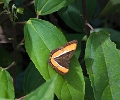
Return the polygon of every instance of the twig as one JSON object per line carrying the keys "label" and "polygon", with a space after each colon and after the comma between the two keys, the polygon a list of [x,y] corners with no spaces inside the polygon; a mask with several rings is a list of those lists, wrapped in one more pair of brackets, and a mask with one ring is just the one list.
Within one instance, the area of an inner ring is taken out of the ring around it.
{"label": "twig", "polygon": [[14,52],[14,62],[16,63],[14,67],[13,68],[13,82],[15,88],[16,75],[16,70],[17,58],[17,43],[16,34],[16,30],[14,22],[13,21],[13,26],[12,24],[13,30],[13,40]]}
{"label": "twig", "polygon": [[24,41],[24,37],[20,43],[21,45]]}
{"label": "twig", "polygon": [[26,21],[22,21],[24,22],[16,22],[16,24],[25,24]]}
{"label": "twig", "polygon": [[92,26],[88,23],[85,24],[94,32],[96,32]]}
{"label": "twig", "polygon": [[17,49],[21,48],[19,47],[25,44],[22,42],[24,42],[24,38],[23,38],[19,45],[18,44]]}
{"label": "twig", "polygon": [[82,4],[83,12],[83,18],[85,25],[86,30],[86,34],[88,38],[90,34],[90,28],[85,24],[88,23],[87,19],[87,15],[86,6],[85,0],[82,0]]}
{"label": "twig", "polygon": [[36,17],[38,20],[39,16],[38,13]]}
{"label": "twig", "polygon": [[33,4],[34,2],[34,0],[24,6],[22,7],[24,8]]}
{"label": "twig", "polygon": [[24,96],[20,98],[17,100],[22,100],[27,96]]}
{"label": "twig", "polygon": [[16,64],[14,63],[16,62],[12,62],[12,64],[5,68],[3,69],[7,70]]}

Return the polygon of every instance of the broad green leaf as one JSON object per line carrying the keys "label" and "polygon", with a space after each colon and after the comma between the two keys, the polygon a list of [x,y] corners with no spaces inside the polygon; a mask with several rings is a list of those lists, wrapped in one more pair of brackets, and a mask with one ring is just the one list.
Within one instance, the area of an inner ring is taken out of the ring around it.
{"label": "broad green leaf", "polygon": [[116,13],[120,13],[120,0],[109,0],[105,7],[100,14],[100,16],[103,16]]}
{"label": "broad green leaf", "polygon": [[105,31],[99,31],[101,32],[92,33],[88,39],[85,52],[85,58],[87,70],[88,73],[91,81],[94,93],[95,99],[97,100],[101,100],[102,97],[102,100],[119,100],[120,96],[119,93],[120,95],[120,71],[119,73],[120,67],[120,53],[116,48],[114,43],[112,42],[111,42],[109,34]]}
{"label": "broad green leaf", "polygon": [[12,100],[14,99],[10,99],[0,98],[0,100]]}
{"label": "broad green leaf", "polygon": [[55,83],[57,75],[50,80],[46,82],[41,86],[34,91],[27,95],[23,100],[53,100],[54,96]]}
{"label": "broad green leaf", "polygon": [[[58,12],[59,15],[62,19],[69,27],[78,32],[85,32],[84,28],[85,30],[85,28],[83,20],[83,15],[82,10],[83,12],[82,7],[82,0],[75,0],[73,3],[64,8],[63,8],[60,10]],[[96,0],[86,0],[86,8],[87,12],[88,16],[87,14],[89,20],[90,20],[94,12],[94,10],[96,6]]]}
{"label": "broad green leaf", "polygon": [[39,86],[45,82],[45,81],[42,76],[41,76],[39,72],[36,68],[32,62],[31,61],[27,68],[25,72],[24,83],[24,93],[27,94],[34,90]]}
{"label": "broad green leaf", "polygon": [[9,73],[2,68],[0,66],[0,98],[9,99],[14,99],[14,89],[12,81],[12,79]]}
{"label": "broad green leaf", "polygon": [[84,100],[94,100],[94,95],[93,90],[91,86],[91,84],[89,78],[85,77],[84,80],[85,78],[85,95]]}
{"label": "broad green leaf", "polygon": [[34,2],[36,13],[39,15],[45,15],[50,14],[56,11],[57,11],[63,7],[67,6],[69,4],[75,0],[35,0],[35,4]]}
{"label": "broad green leaf", "polygon": [[120,49],[120,37],[119,39],[120,35],[120,32],[116,30],[109,28],[95,28],[96,33],[97,32],[101,30],[105,30],[105,31],[109,32],[111,41],[113,41],[116,45],[117,49]]}
{"label": "broad green leaf", "polygon": [[[53,25],[46,21],[42,20],[34,19],[30,19],[25,25],[24,29],[25,45],[26,50],[30,58],[33,62],[38,70],[44,78],[46,80],[50,79],[50,78],[56,74],[56,72],[48,63],[50,52],[51,51],[59,47],[60,46],[64,45],[66,42],[66,40],[64,36],[60,30]],[[56,94],[59,99],[66,100],[66,98],[73,100],[75,99],[77,100],[81,98],[81,100],[83,100],[84,96],[84,81],[82,73],[82,71],[78,62],[76,58],[73,55],[73,59],[72,57],[70,65],[70,70],[67,74],[63,76],[59,74],[56,80],[55,91]]]}

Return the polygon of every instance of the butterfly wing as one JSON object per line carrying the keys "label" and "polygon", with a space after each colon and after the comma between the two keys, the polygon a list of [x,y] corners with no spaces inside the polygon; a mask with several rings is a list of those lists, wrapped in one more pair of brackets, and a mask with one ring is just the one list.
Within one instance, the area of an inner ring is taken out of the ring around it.
{"label": "butterfly wing", "polygon": [[62,74],[66,74],[69,70],[69,66],[70,58],[72,57],[77,45],[77,40],[72,40],[74,41],[71,41],[66,44],[62,47],[60,47],[52,51],[51,50],[50,56],[49,63],[58,73]]}
{"label": "butterfly wing", "polygon": [[59,65],[68,69],[69,67],[70,58],[73,56],[74,51],[70,51],[72,52],[68,52],[64,54],[59,56],[59,57],[54,58],[54,59]]}

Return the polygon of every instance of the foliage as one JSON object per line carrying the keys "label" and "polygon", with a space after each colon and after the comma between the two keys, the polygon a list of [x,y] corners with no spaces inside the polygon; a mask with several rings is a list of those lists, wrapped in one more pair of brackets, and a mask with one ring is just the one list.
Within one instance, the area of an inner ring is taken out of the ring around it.
{"label": "foliage", "polygon": [[[0,56],[0,100],[13,100],[17,98],[21,100],[59,100],[119,100],[120,96],[120,50],[120,41],[119,37],[120,35],[119,20],[120,4],[120,0],[109,0],[107,3],[106,0],[54,0],[35,0],[30,2],[22,0],[16,0],[12,1],[8,0],[0,0],[1,8],[1,27],[0,38],[0,44],[1,42],[0,51],[1,51]],[[50,52],[55,49],[62,46],[71,40],[77,40],[78,44],[74,54],[70,61],[69,68],[69,72],[64,75],[58,73],[49,65],[48,61],[50,58]],[[111,18],[109,16],[112,16],[112,21]]]}

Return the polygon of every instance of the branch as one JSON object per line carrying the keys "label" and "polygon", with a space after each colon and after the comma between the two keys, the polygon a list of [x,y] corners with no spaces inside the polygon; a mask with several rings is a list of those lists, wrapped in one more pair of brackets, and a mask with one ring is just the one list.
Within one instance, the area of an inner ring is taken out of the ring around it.
{"label": "branch", "polygon": [[14,62],[16,63],[14,67],[13,68],[13,82],[15,88],[16,73],[16,69],[17,59],[17,43],[16,34],[16,30],[14,22],[13,21],[13,26],[12,24],[13,30],[13,40],[14,52]]}
{"label": "branch", "polygon": [[82,4],[83,12],[83,18],[85,25],[86,30],[86,34],[88,38],[90,34],[90,28],[85,24],[87,23],[88,23],[87,15],[86,6],[85,0],[82,0]]}

